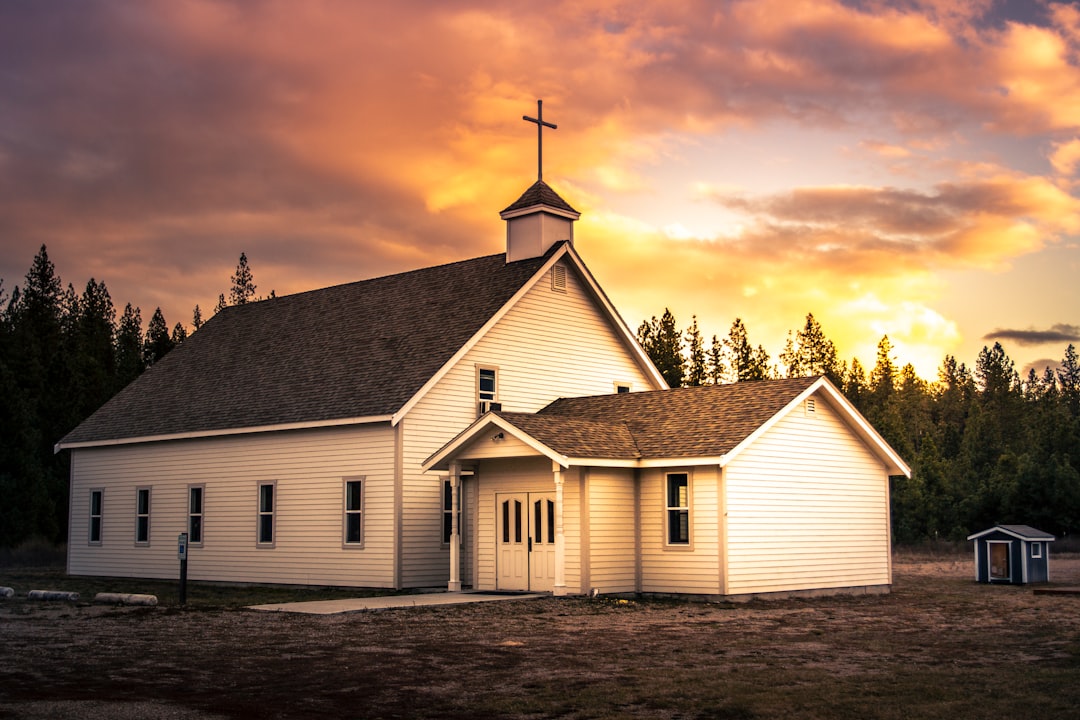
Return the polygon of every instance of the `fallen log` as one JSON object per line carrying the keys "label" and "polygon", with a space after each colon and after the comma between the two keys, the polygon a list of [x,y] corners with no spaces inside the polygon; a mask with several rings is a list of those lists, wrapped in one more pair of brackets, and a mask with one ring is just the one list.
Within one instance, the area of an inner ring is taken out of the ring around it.
{"label": "fallen log", "polygon": [[142,606],[156,606],[158,602],[157,596],[145,594],[115,593],[97,593],[94,598],[94,603],[103,604],[137,605]]}
{"label": "fallen log", "polygon": [[74,592],[43,590],[32,590],[27,593],[27,598],[31,600],[62,601],[78,601],[80,597],[78,592]]}

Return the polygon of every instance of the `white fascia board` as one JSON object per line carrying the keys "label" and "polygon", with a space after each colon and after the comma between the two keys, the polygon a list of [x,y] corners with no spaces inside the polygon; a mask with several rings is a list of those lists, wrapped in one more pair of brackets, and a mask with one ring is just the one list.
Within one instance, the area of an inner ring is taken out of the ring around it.
{"label": "white fascia board", "polygon": [[647,375],[651,375],[654,382],[654,389],[659,390],[670,389],[659,370],[641,347],[636,338],[581,258],[572,245],[569,245],[567,254],[574,262],[590,291],[608,317],[611,324],[622,337],[626,346],[637,358],[640,365]]}
{"label": "white fascia board", "polygon": [[637,462],[636,467],[643,468],[684,467],[683,466],[722,466],[726,464],[727,459],[727,455],[718,457],[712,456],[677,457],[665,458],[653,458],[643,459]]}
{"label": "white fascia board", "polygon": [[[906,463],[866,419],[829,380],[823,377],[812,388],[821,388],[836,407],[838,406],[862,439],[886,461],[890,475],[902,474],[906,477],[911,478],[911,469]],[[800,403],[810,393],[804,393],[799,399]]]}
{"label": "white fascia board", "polygon": [[211,430],[103,440],[67,443],[57,443],[54,447],[54,454],[63,450],[113,446],[216,437],[272,432],[309,429],[392,422],[393,416],[383,415],[331,420],[259,426],[217,430]]}
{"label": "white fascia board", "polygon": [[886,464],[889,476],[901,474],[911,478],[911,469],[849,401],[825,377],[821,377],[793,399],[782,409],[761,425],[734,448],[725,455],[723,465],[728,463],[765,433],[790,412],[792,412],[808,398],[818,392],[822,391],[847,424],[870,448]]}
{"label": "white fascia board", "polygon": [[[564,468],[571,464],[567,458],[515,426],[504,418],[489,412],[477,419],[476,421],[428,458],[421,466],[422,472],[429,472],[433,470],[446,470],[449,462],[458,451],[483,435],[497,429],[512,436]],[[509,455],[506,457],[514,457],[517,455]]]}
{"label": "white fascia board", "polygon": [[427,393],[439,383],[446,374],[464,358],[473,348],[535,285],[567,252],[570,243],[565,243],[534,275],[460,348],[393,416],[391,423],[396,426]]}
{"label": "white fascia board", "polygon": [[581,213],[568,211],[562,208],[558,208],[542,203],[518,209],[513,211],[500,213],[501,219],[508,220],[517,217],[534,214],[541,212],[562,217],[573,220],[579,219]]}
{"label": "white fascia board", "polygon": [[1056,540],[1055,536],[1050,535],[1046,537],[1025,536],[1007,529],[1001,526],[994,527],[968,536],[967,540],[974,540],[995,532],[1000,532],[1022,541],[1029,542],[1051,542]]}

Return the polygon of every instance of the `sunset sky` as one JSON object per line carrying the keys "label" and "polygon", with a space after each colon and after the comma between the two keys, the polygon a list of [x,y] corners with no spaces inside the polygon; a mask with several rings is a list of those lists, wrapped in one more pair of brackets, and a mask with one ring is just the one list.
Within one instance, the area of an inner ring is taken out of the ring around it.
{"label": "sunset sky", "polygon": [[105,282],[119,311],[127,301],[141,307],[144,324],[160,305],[168,322],[190,324],[195,304],[208,316],[245,251],[261,293],[284,294],[503,251],[506,237],[498,214],[536,179],[536,128],[523,120],[543,97],[545,119],[559,125],[544,136],[544,180],[581,213],[575,245],[631,328],[670,307],[684,328],[695,313],[705,336],[724,336],[737,316],[774,358],[811,311],[847,361],[856,355],[869,369],[882,334],[928,380],[948,353],[973,367],[980,348],[999,339],[1020,370],[1060,360],[1067,344],[1080,342],[1080,10],[1068,3],[1001,0],[642,2],[427,2],[144,0],[0,1],[0,277],[8,297],[44,242],[61,278],[81,292],[91,277]]}

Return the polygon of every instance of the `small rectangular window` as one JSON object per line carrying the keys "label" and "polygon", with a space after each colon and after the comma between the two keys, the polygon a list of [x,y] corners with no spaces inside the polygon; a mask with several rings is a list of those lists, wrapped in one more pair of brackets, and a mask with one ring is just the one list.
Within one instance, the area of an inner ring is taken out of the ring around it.
{"label": "small rectangular window", "polygon": [[361,545],[363,541],[363,479],[347,479],[345,483],[344,514],[344,541],[346,545]]}
{"label": "small rectangular window", "polygon": [[618,394],[631,393],[631,385],[627,383],[615,382],[616,391]]}
{"label": "small rectangular window", "polygon": [[136,523],[135,542],[139,544],[148,544],[150,539],[150,488],[138,488],[136,502]]}
{"label": "small rectangular window", "polygon": [[91,544],[101,544],[102,540],[103,496],[103,490],[99,489],[95,489],[90,491],[89,524],[88,542]]}
{"label": "small rectangular window", "polygon": [[258,486],[258,520],[257,541],[259,545],[270,545],[274,544],[275,488],[274,483],[263,483]]}
{"label": "small rectangular window", "polygon": [[453,492],[450,480],[444,480],[443,485],[442,520],[442,544],[446,545],[450,543],[453,529]]}
{"label": "small rectangular window", "polygon": [[194,545],[198,545],[202,543],[203,539],[203,516],[204,486],[189,486],[189,493],[188,526],[188,543]]}
{"label": "small rectangular window", "polygon": [[497,372],[495,368],[478,368],[477,385],[478,415],[482,415],[490,410],[497,409],[492,407],[498,399]]}
{"label": "small rectangular window", "polygon": [[689,496],[688,475],[684,473],[667,475],[667,534],[668,544],[677,545],[689,544],[690,540],[689,519]]}
{"label": "small rectangular window", "polygon": [[1031,557],[1037,559],[1042,558],[1042,543],[1038,542],[1032,542],[1031,545]]}

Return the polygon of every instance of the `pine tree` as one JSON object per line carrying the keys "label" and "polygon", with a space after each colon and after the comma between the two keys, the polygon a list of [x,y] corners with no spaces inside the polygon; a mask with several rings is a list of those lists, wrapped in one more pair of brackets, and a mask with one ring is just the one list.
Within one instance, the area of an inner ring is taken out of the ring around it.
{"label": "pine tree", "polygon": [[717,385],[723,383],[727,370],[724,360],[723,344],[714,333],[707,355],[707,364],[709,380],[711,384]]}
{"label": "pine tree", "polygon": [[697,323],[696,314],[692,318],[692,325],[686,332],[686,339],[689,356],[687,365],[686,384],[690,386],[699,386],[705,384],[708,376],[704,343]]}
{"label": "pine tree", "polygon": [[107,400],[115,390],[116,366],[116,312],[106,285],[90,278],[80,300],[81,310],[78,324],[75,362],[77,382],[76,387],[79,419],[85,418]]}
{"label": "pine tree", "polygon": [[676,326],[676,321],[670,310],[666,308],[663,316],[658,320],[654,315],[651,320],[643,322],[638,331],[638,340],[642,347],[656,366],[670,387],[681,387],[684,375],[684,359],[682,353],[682,337]]}
{"label": "pine tree", "polygon": [[756,349],[750,344],[747,331],[741,319],[736,318],[729,332],[728,338],[724,341],[726,352],[727,362],[736,381],[762,380],[769,378],[769,356],[760,344]]}
{"label": "pine tree", "polygon": [[171,337],[172,344],[174,348],[184,342],[187,338],[187,330],[182,324],[178,322],[173,329]]}
{"label": "pine tree", "polygon": [[256,286],[253,280],[253,275],[249,267],[246,254],[241,252],[238,265],[231,279],[232,285],[230,290],[229,301],[231,305],[242,305],[255,300],[255,294]]}
{"label": "pine tree", "polygon": [[224,294],[219,294],[219,298],[214,310],[215,315],[223,310],[228,306],[225,300]]}
{"label": "pine tree", "polygon": [[149,367],[158,361],[174,348],[174,344],[169,334],[169,330],[160,307],[157,307],[148,325],[143,345],[143,363],[145,367]]}
{"label": "pine tree", "polygon": [[117,334],[117,390],[121,389],[139,376],[145,368],[143,360],[143,336],[140,309],[128,303],[125,307],[119,323]]}
{"label": "pine tree", "polygon": [[[204,322],[202,316],[201,309],[197,303],[193,311],[193,318],[192,322],[193,328],[196,331],[201,328]],[[223,295],[222,298],[223,301]]]}
{"label": "pine tree", "polygon": [[1075,346],[1069,343],[1057,374],[1062,396],[1074,418],[1080,417],[1080,363]]}

